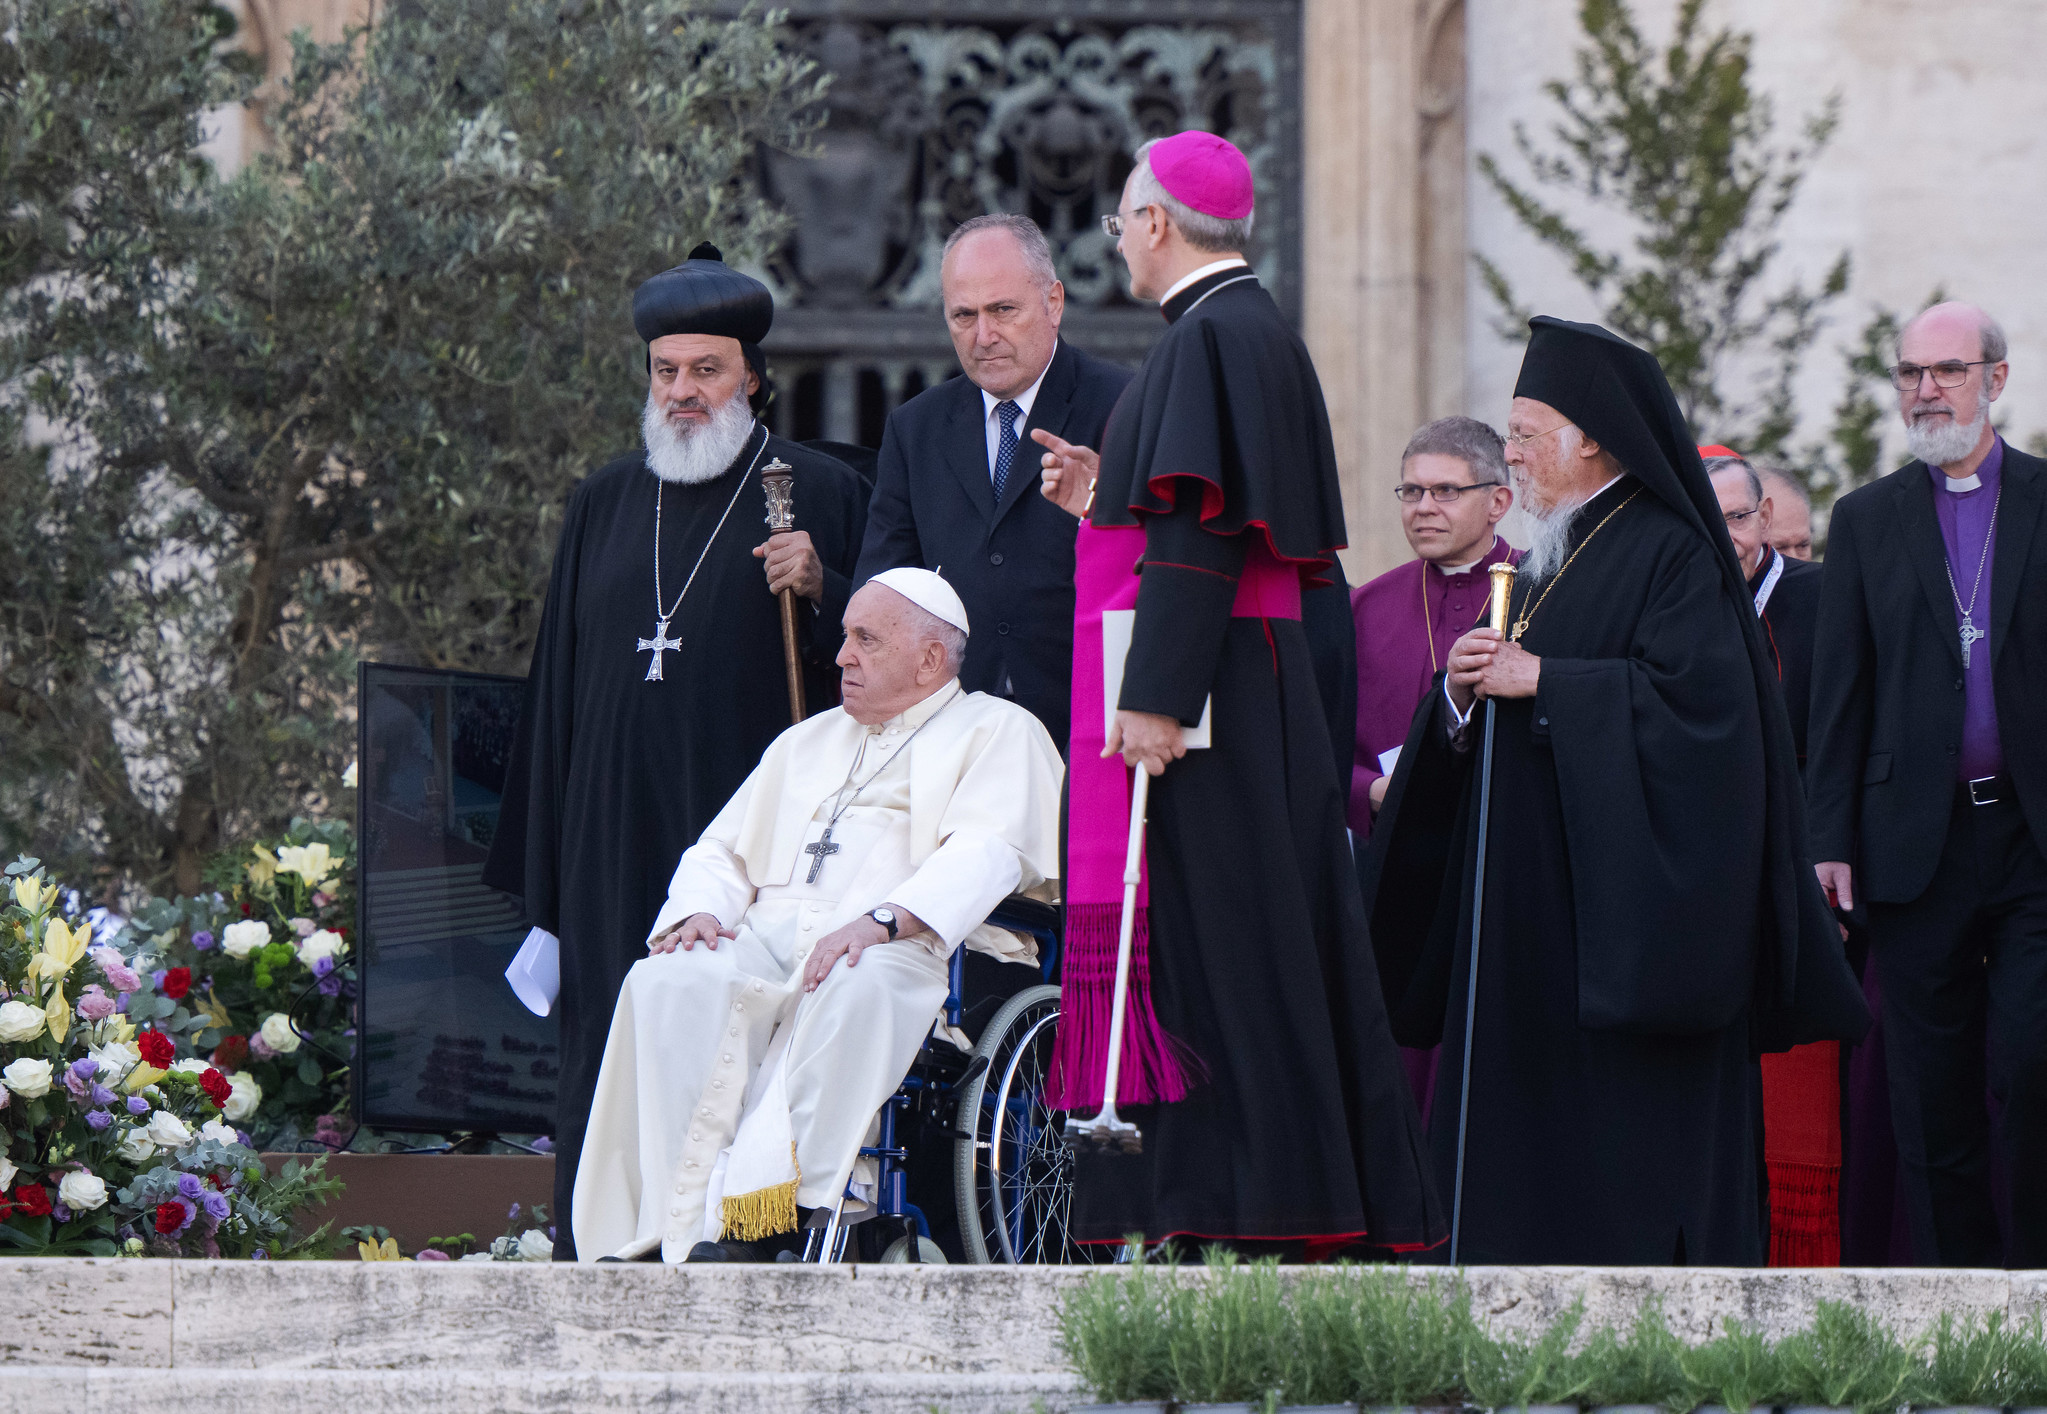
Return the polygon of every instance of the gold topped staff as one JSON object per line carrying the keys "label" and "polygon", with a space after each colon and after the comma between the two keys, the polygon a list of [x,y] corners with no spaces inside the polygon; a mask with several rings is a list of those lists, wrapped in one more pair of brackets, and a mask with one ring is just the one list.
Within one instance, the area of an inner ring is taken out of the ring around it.
{"label": "gold topped staff", "polygon": [[[779,592],[785,670],[792,724],[803,722],[806,716],[800,657],[797,642],[796,597],[793,588],[786,587]],[[773,534],[794,530],[793,493],[793,468],[776,457],[763,467],[761,477],[767,508],[766,523]]]}
{"label": "gold topped staff", "polygon": [[[1465,1021],[1462,1054],[1451,1233],[1448,1261],[1454,1268],[1459,1260],[1473,1041],[1484,907],[1486,863],[1496,710],[1495,701],[1488,696],[1484,704],[1485,720],[1482,749],[1479,803]],[[1516,573],[1514,564],[1502,561],[1490,567],[1491,587],[1487,626],[1504,635],[1509,621],[1511,593]]]}

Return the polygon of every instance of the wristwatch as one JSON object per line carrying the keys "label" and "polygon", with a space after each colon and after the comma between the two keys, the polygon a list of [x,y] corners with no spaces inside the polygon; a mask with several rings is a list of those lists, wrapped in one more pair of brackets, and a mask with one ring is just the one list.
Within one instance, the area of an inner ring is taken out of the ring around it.
{"label": "wristwatch", "polygon": [[890,909],[884,906],[872,910],[866,915],[886,928],[890,941],[898,938],[898,923],[896,914]]}

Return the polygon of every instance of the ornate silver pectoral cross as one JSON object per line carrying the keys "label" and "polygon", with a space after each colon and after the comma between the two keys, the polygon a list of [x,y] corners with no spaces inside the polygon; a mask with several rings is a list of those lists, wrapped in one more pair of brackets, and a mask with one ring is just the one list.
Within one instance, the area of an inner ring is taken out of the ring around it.
{"label": "ornate silver pectoral cross", "polygon": [[680,638],[670,638],[666,635],[671,618],[663,617],[658,620],[654,638],[638,638],[637,651],[652,651],[653,657],[645,677],[645,681],[663,681],[662,660],[665,651],[679,650],[682,645]]}
{"label": "ornate silver pectoral cross", "polygon": [[829,824],[818,840],[803,847],[803,852],[814,857],[806,878],[807,885],[816,883],[827,856],[840,852],[842,846],[832,841],[833,825]]}
{"label": "ornate silver pectoral cross", "polygon": [[1970,666],[1973,643],[1986,637],[1986,632],[1975,627],[1970,617],[1965,614],[1959,632],[1962,661],[1965,670]]}

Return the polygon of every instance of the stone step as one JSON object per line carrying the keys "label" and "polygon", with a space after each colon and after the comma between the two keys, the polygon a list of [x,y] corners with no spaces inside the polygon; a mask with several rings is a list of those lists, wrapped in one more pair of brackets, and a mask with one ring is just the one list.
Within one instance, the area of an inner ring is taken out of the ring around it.
{"label": "stone step", "polygon": [[853,1374],[752,1374],[443,1370],[215,1370],[184,1368],[145,1373],[130,1369],[0,1366],[0,1411],[10,1414],[49,1414],[52,1409],[90,1410],[94,1414],[338,1414],[586,1414],[604,1411],[686,1411],[690,1414],[1028,1414],[1065,1407],[1077,1397],[1071,1377]]}

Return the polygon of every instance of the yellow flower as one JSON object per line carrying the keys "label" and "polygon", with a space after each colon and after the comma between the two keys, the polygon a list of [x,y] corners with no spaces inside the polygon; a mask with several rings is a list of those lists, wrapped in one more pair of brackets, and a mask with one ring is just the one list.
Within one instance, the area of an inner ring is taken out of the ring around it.
{"label": "yellow flower", "polygon": [[187,997],[194,1010],[200,1012],[208,1017],[212,1025],[225,1032],[232,1031],[233,1023],[224,1006],[209,987],[203,999],[195,993]]}
{"label": "yellow flower", "polygon": [[17,877],[14,883],[13,891],[16,902],[32,913],[36,912],[46,895],[54,892],[40,876]]}
{"label": "yellow flower", "polygon": [[47,923],[42,948],[29,963],[29,975],[61,980],[84,955],[91,938],[90,925],[82,923],[73,929],[60,918],[52,918]]}
{"label": "yellow flower", "polygon": [[274,879],[278,869],[278,858],[262,845],[253,846],[254,862],[248,865],[246,871],[252,885],[259,889],[269,886]]}
{"label": "yellow flower", "polygon": [[136,1027],[124,1017],[115,1015],[98,1024],[96,1033],[102,1045],[112,1042],[126,1045],[132,1043],[136,1032]]}
{"label": "yellow flower", "polygon": [[333,857],[326,843],[316,843],[306,846],[281,846],[277,852],[277,868],[282,872],[298,874],[309,888],[317,889],[338,870],[340,861]]}
{"label": "yellow flower", "polygon": [[71,1019],[70,1006],[60,981],[51,994],[45,1012],[47,1027],[53,1038],[61,1044],[67,1036]]}
{"label": "yellow flower", "polygon": [[386,1237],[380,1245],[367,1241],[360,1241],[357,1246],[361,1261],[398,1261],[402,1260],[395,1238]]}
{"label": "yellow flower", "polygon": [[170,1072],[138,1062],[129,1074],[122,1087],[125,1093],[134,1095],[163,1079]]}

